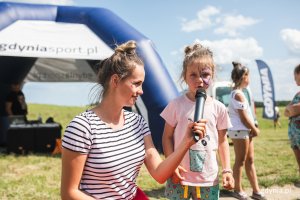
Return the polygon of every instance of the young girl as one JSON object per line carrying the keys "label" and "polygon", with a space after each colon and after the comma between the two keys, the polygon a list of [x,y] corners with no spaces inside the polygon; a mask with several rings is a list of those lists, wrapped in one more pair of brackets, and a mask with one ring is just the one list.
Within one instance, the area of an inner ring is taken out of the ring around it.
{"label": "young girl", "polygon": [[[284,115],[290,119],[288,129],[288,134],[291,144],[291,148],[292,148],[296,158],[298,164],[299,174],[300,176],[300,92],[298,92],[294,97],[292,101],[287,105],[285,111],[284,110]],[[300,65],[299,65],[295,67],[294,72],[294,78],[297,85],[298,86],[300,86]],[[298,187],[300,187],[300,178],[299,181],[294,184]]]}
{"label": "young girl", "polygon": [[233,90],[230,95],[230,101],[228,107],[228,112],[231,120],[232,126],[228,132],[229,137],[232,139],[234,147],[235,157],[235,162],[233,168],[233,174],[235,181],[235,186],[233,196],[241,200],[245,200],[248,199],[247,194],[243,191],[242,184],[242,171],[244,166],[253,191],[252,196],[253,199],[261,200],[265,200],[266,198],[260,191],[257,178],[254,162],[254,147],[253,138],[259,134],[259,129],[255,125],[254,118],[251,111],[251,108],[242,90],[247,87],[249,83],[249,69],[237,62],[233,62],[233,69],[231,73],[231,77],[234,84]]}
{"label": "young girl", "polygon": [[178,149],[163,162],[153,144],[149,128],[145,120],[139,114],[122,109],[126,106],[130,107],[134,105],[138,97],[143,94],[142,86],[145,76],[144,65],[142,61],[136,53],[136,43],[132,40],[117,47],[114,54],[100,63],[99,75],[99,83],[103,86],[101,102],[93,108],[75,117],[71,122],[64,133],[62,145],[62,164],[61,187],[61,198],[66,200],[75,199],[93,200],[98,199],[124,199],[128,200],[135,199],[144,200],[148,198],[137,188],[136,179],[139,173],[140,168],[144,163],[153,178],[160,183],[164,183],[168,177],[170,177],[191,145],[194,144],[191,128],[202,138],[205,133],[205,122],[195,123],[191,123],[184,128],[184,137],[180,144]]}
{"label": "young girl", "polygon": [[[204,109],[204,119],[207,119],[206,130],[207,135],[201,140],[191,147],[189,151],[184,157],[180,165],[175,171],[171,179],[167,181],[165,194],[170,199],[206,199],[212,200],[219,199],[219,188],[218,171],[217,154],[216,152],[219,148],[219,155],[221,160],[222,166],[223,187],[227,189],[232,189],[234,184],[230,164],[229,147],[226,135],[227,128],[231,126],[226,107],[220,102],[208,96],[205,102]],[[193,119],[195,108],[195,97],[196,91],[200,88],[207,90],[212,81],[215,68],[212,52],[200,44],[195,44],[185,48],[185,55],[181,77],[187,85],[188,89],[186,93],[170,102],[161,114],[165,121],[165,126],[163,136],[163,149],[166,157],[169,157],[179,146],[180,142],[184,136],[184,130],[188,123]]]}

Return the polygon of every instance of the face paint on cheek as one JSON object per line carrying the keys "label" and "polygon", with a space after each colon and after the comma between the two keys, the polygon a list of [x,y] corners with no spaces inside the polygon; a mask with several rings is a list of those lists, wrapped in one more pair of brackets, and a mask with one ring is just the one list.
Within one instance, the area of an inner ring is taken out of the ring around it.
{"label": "face paint on cheek", "polygon": [[206,76],[208,77],[202,78],[202,79],[205,85],[209,86],[211,83],[211,76]]}
{"label": "face paint on cheek", "polygon": [[205,85],[208,86],[211,84],[211,77],[212,71],[210,67],[206,67],[201,70],[201,75],[200,75]]}

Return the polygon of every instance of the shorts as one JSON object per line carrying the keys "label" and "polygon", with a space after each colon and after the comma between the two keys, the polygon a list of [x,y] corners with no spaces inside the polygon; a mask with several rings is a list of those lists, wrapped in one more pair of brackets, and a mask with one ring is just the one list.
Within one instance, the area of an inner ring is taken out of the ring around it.
{"label": "shorts", "polygon": [[137,186],[137,191],[135,197],[134,196],[133,200],[149,200],[149,199],[143,191],[138,187]]}
{"label": "shorts", "polygon": [[246,130],[228,130],[228,136],[232,139],[249,139],[249,135],[250,131]]}
{"label": "shorts", "polygon": [[299,117],[295,117],[291,119],[290,120],[289,124],[288,133],[289,139],[291,143],[291,148],[294,149],[300,149],[300,115]]}
{"label": "shorts", "polygon": [[300,149],[300,135],[299,133],[291,132],[293,133],[289,132],[289,135],[290,145],[292,149]]}
{"label": "shorts", "polygon": [[219,195],[220,191],[219,189],[219,185],[204,187],[186,186],[179,184],[174,184],[171,179],[168,179],[167,182],[165,190],[165,194],[166,198],[173,200],[189,200],[190,198],[194,199],[209,200],[219,200]]}

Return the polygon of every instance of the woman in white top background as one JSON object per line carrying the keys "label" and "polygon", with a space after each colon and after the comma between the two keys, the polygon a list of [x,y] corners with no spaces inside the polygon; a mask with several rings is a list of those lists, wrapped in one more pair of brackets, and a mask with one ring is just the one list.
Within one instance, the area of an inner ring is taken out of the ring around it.
{"label": "woman in white top background", "polygon": [[266,199],[260,191],[257,178],[256,171],[254,163],[254,148],[253,137],[258,136],[260,131],[255,125],[254,118],[251,111],[251,108],[242,90],[247,87],[249,83],[249,69],[241,64],[233,61],[233,69],[231,73],[231,77],[234,84],[233,90],[232,90],[229,104],[228,109],[229,115],[232,125],[228,132],[229,137],[232,139],[234,147],[235,157],[235,162],[233,168],[233,174],[235,181],[235,186],[233,195],[239,199],[248,199],[248,195],[244,191],[242,187],[242,171],[244,167],[249,181],[253,190],[252,197],[254,199]]}

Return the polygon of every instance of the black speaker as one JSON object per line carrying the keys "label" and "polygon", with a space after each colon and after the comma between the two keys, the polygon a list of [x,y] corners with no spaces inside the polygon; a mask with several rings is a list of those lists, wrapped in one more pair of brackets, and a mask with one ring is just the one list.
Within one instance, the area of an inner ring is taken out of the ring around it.
{"label": "black speaker", "polygon": [[61,138],[61,131],[59,127],[50,127],[46,128],[42,128],[37,130],[35,134],[34,148],[34,152],[48,153],[53,151],[55,147],[56,143],[56,139]]}
{"label": "black speaker", "polygon": [[35,133],[31,129],[21,128],[16,128],[18,129],[13,128],[9,128],[7,132],[7,151],[8,153],[12,152],[18,154],[27,154],[34,151],[34,141]]}
{"label": "black speaker", "polygon": [[53,151],[55,147],[56,143],[56,139],[61,138],[61,126],[58,124],[45,124],[31,125],[25,124],[27,125],[18,125],[10,126],[7,132],[7,151],[8,153],[12,152],[18,154],[39,153],[49,153]]}

